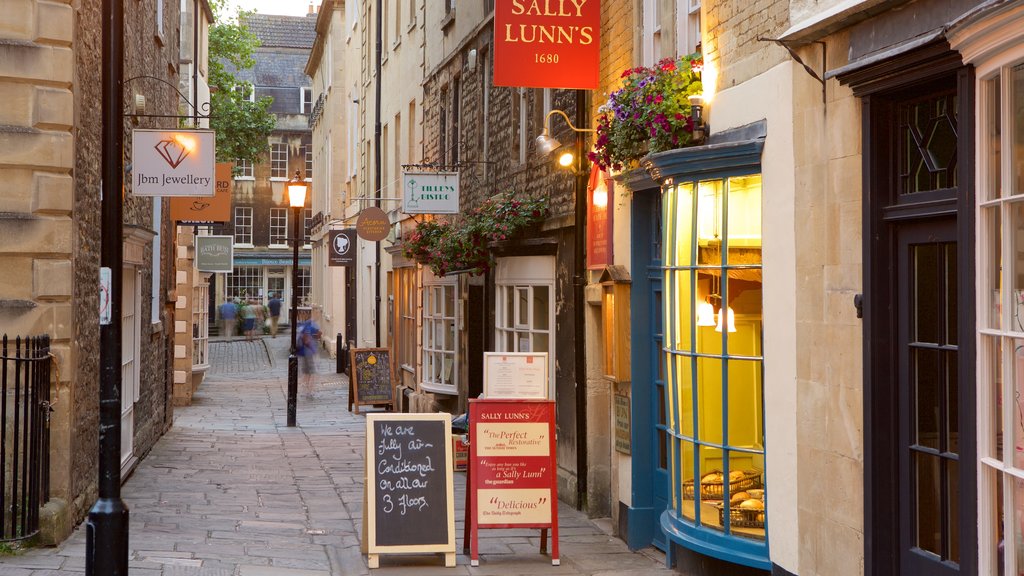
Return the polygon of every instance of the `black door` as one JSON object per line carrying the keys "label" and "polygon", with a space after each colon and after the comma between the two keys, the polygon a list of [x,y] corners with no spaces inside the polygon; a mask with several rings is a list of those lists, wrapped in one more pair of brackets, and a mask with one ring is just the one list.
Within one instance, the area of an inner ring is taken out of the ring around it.
{"label": "black door", "polygon": [[897,225],[896,281],[898,338],[897,343],[897,373],[899,437],[898,441],[900,541],[900,574],[944,576],[959,574],[961,530],[959,476],[959,442],[958,329],[957,250],[955,218],[942,218]]}

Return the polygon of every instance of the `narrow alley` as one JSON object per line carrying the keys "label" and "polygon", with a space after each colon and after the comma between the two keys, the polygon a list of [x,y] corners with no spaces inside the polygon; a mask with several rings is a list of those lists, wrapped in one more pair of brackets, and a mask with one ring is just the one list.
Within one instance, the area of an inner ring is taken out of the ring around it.
{"label": "narrow alley", "polygon": [[[191,406],[176,409],[174,425],[125,482],[122,495],[130,510],[130,572],[132,576],[315,576],[371,574],[360,548],[365,436],[364,417],[347,411],[346,376],[334,374],[334,360],[320,357],[313,396],[299,394],[298,427],[286,428],[286,366],[288,337],[253,341],[212,342],[210,348],[216,366],[198,391]],[[645,575],[674,572],[664,569],[664,556],[652,549],[632,554],[621,540],[608,534],[610,522],[590,521],[583,514],[563,505],[560,510],[561,536],[561,566],[551,566],[549,557],[538,555],[538,530],[488,530],[481,533],[481,566],[471,569],[467,556],[460,554],[456,568],[444,568],[442,555],[384,556],[373,574],[506,575],[545,574],[580,575]],[[86,546],[85,527],[81,526],[58,548],[36,548],[14,556],[0,556],[0,576],[51,576],[82,573]],[[461,552],[465,475],[456,472],[456,531]]]}

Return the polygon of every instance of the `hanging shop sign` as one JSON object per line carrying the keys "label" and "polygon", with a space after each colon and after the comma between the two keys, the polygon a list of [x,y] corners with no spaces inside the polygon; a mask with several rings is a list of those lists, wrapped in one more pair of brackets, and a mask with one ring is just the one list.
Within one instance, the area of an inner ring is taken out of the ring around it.
{"label": "hanging shop sign", "polygon": [[455,567],[456,553],[452,462],[451,415],[446,413],[427,414],[367,414],[366,423],[366,501],[368,562],[370,569],[379,567],[379,554],[414,553],[444,553],[447,567]]}
{"label": "hanging shop sign", "polygon": [[600,0],[496,0],[494,16],[494,85],[500,86],[597,90],[599,81],[600,39]]}
{"label": "hanging shop sign", "polygon": [[[551,559],[553,565],[559,565],[556,456],[555,443],[554,402],[545,400],[511,400],[471,399],[470,404],[470,475],[467,481],[470,493],[469,504],[467,508],[472,566],[479,566],[479,530],[491,528],[532,528],[551,529],[553,541]],[[546,533],[542,532],[542,548],[546,548]]]}
{"label": "hanging shop sign", "polygon": [[233,273],[233,236],[196,236],[195,241],[195,262],[197,270],[202,272]]}
{"label": "hanging shop sign", "polygon": [[234,163],[217,163],[215,170],[216,181],[215,185],[216,191],[214,197],[175,197],[170,199],[171,219],[181,225],[203,225],[221,222],[225,223],[231,221],[231,204],[233,184],[232,169]]}
{"label": "hanging shop sign", "polygon": [[592,163],[588,189],[587,224],[586,228],[587,240],[587,269],[601,269],[613,263],[613,212],[612,207],[614,188],[614,181]]}
{"label": "hanging shop sign", "polygon": [[215,195],[215,132],[211,130],[182,130],[176,131],[137,129],[133,131],[131,181],[133,194],[137,196],[175,196],[210,197]]}
{"label": "hanging shop sign", "polygon": [[328,237],[329,241],[328,261],[328,265],[332,267],[339,266],[356,266],[356,231],[353,229],[345,229],[343,230],[331,230]]}
{"label": "hanging shop sign", "polygon": [[407,214],[457,214],[459,210],[459,176],[457,172],[403,172],[403,212]]}
{"label": "hanging shop sign", "polygon": [[548,399],[548,356],[546,352],[541,353],[484,352],[484,397],[490,399]]}
{"label": "hanging shop sign", "polygon": [[357,219],[356,226],[357,235],[364,240],[376,242],[384,240],[390,234],[390,221],[386,213],[381,209],[377,207],[369,207],[363,209],[359,214]]}

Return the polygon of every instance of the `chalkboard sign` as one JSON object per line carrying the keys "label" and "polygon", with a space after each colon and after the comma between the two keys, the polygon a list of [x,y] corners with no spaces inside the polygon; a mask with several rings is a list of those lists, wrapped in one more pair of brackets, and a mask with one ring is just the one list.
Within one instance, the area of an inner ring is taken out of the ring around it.
{"label": "chalkboard sign", "polygon": [[367,506],[369,563],[372,568],[379,562],[377,554],[438,552],[446,554],[446,565],[455,566],[454,510],[451,441],[451,415],[443,413],[425,414],[367,414]]}
{"label": "chalkboard sign", "polygon": [[394,392],[391,374],[389,348],[354,348],[350,350],[352,372],[350,380],[350,388],[351,396],[357,414],[359,405],[381,405],[392,406],[394,402]]}

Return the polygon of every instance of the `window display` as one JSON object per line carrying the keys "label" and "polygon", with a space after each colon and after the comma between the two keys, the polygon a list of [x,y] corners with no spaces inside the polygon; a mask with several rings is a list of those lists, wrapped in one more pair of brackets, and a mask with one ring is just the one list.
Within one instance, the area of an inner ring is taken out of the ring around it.
{"label": "window display", "polygon": [[665,354],[666,401],[672,493],[670,518],[679,522],[666,530],[704,531],[700,538],[740,538],[757,542],[763,548],[767,522],[763,408],[761,201],[761,177],[757,174],[676,184],[663,189],[664,229],[663,233]]}

